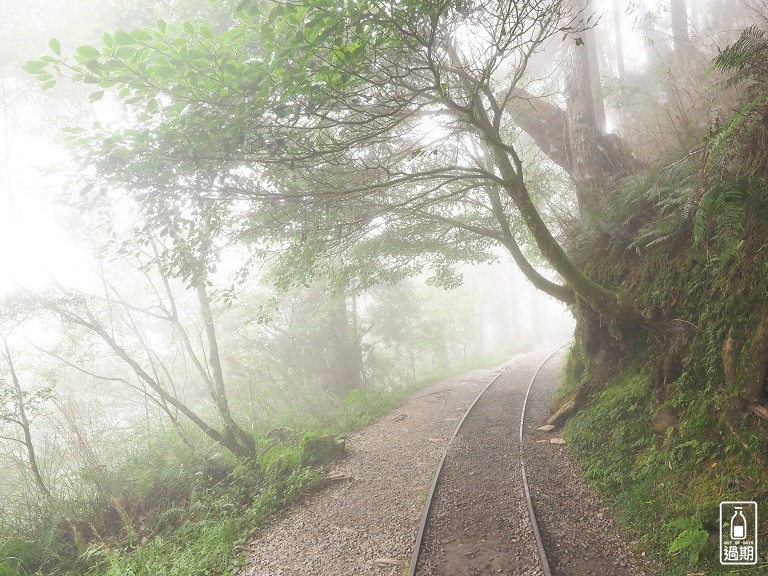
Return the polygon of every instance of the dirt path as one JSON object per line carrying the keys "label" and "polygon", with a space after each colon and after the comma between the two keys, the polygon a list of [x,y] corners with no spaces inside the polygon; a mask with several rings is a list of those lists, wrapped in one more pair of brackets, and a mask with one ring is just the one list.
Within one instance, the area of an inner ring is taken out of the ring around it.
{"label": "dirt path", "polygon": [[342,481],[317,494],[290,513],[248,545],[249,562],[243,573],[252,576],[321,576],[400,575],[411,554],[415,535],[435,468],[461,416],[482,389],[500,370],[475,370],[459,377],[446,379],[410,397],[401,408],[346,440],[350,456],[336,467],[336,471],[351,477],[350,481]]}
{"label": "dirt path", "polygon": [[[400,409],[347,440],[350,456],[335,469],[350,478],[321,491],[248,544],[248,562],[242,573],[251,576],[321,576],[402,575],[411,557],[417,528],[435,469],[461,417],[478,394],[501,370],[476,371],[440,382],[412,396]],[[541,573],[535,562],[535,549],[527,524],[527,514],[519,483],[520,446],[517,437],[522,399],[534,370],[556,346],[550,345],[520,356],[479,403],[481,425],[475,434],[457,436],[454,446],[463,457],[449,454],[445,466],[454,468],[455,484],[437,489],[434,513],[437,529],[425,532],[425,553],[419,564],[418,576],[468,576],[476,574],[536,575]],[[542,371],[530,398],[524,446],[529,481],[555,576],[649,574],[641,558],[634,557],[595,495],[581,480],[576,466],[563,446],[548,444],[550,435],[534,430],[548,413],[548,397],[558,384],[560,360],[555,357]]]}
{"label": "dirt path", "polygon": [[527,475],[539,525],[553,576],[642,576],[654,572],[644,559],[633,552],[631,544],[614,523],[609,512],[596,494],[581,477],[579,466],[563,444],[550,444],[551,439],[563,437],[561,431],[543,432],[537,429],[549,417],[550,397],[556,388],[565,354],[563,350],[544,365],[536,378],[528,401],[523,442]]}

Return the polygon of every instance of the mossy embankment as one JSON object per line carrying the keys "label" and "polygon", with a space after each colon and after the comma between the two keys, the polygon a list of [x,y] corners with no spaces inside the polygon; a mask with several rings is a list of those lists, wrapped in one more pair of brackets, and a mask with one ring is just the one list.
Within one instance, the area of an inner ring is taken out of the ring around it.
{"label": "mossy embankment", "polygon": [[642,312],[642,320],[632,327],[614,327],[584,310],[578,310],[577,338],[570,354],[559,405],[575,399],[577,410],[566,426],[568,439],[588,478],[613,502],[617,515],[661,567],[660,574],[731,573],[718,563],[719,501],[755,500],[760,512],[758,566],[741,568],[745,574],[768,574],[768,419],[766,377],[768,362],[768,167],[768,105],[743,108],[721,131],[707,137],[695,152],[681,152],[640,176],[625,182],[608,196],[591,234],[577,239],[573,249],[594,279],[618,290]]}

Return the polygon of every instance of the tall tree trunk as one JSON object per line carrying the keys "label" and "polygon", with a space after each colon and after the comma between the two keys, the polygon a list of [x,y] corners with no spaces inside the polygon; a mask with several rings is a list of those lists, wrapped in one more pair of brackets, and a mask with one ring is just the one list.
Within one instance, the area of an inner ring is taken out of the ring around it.
{"label": "tall tree trunk", "polygon": [[680,69],[683,70],[687,62],[691,48],[690,37],[688,27],[688,19],[687,4],[686,0],[670,0],[671,3],[670,8],[673,45],[675,56],[675,60]]}
{"label": "tall tree trunk", "polygon": [[338,394],[342,396],[362,386],[360,349],[357,343],[358,334],[354,332],[350,323],[349,313],[346,299],[343,294],[331,294],[329,315],[330,335],[329,347],[330,353],[330,365],[331,387]]}
{"label": "tall tree trunk", "polygon": [[[523,90],[518,90],[516,98],[510,98],[505,109],[517,125],[532,138],[537,146],[554,162],[570,173],[574,172],[571,162],[573,154],[570,148],[568,121],[568,114],[562,109],[543,98],[539,98]],[[634,172],[639,164],[619,136],[613,134],[597,134],[597,160],[603,172],[613,179],[620,179]]]}
{"label": "tall tree trunk", "polygon": [[[586,31],[585,40],[585,44],[587,52],[589,79],[597,129],[597,133],[601,134],[605,133],[606,127],[606,115],[601,81],[598,51],[598,32],[597,28],[598,24],[595,17],[592,17],[592,26]],[[593,2],[589,1],[586,7],[588,17],[593,15]]]}
{"label": "tall tree trunk", "polygon": [[620,0],[613,0],[613,24],[615,37],[616,59],[617,73],[620,80],[624,79],[626,74],[625,71],[624,55],[623,50],[623,38],[621,26],[621,17]]}
{"label": "tall tree trunk", "polygon": [[582,222],[586,223],[591,220],[605,185],[605,175],[599,161],[600,152],[597,146],[598,138],[602,133],[598,125],[593,92],[592,72],[590,66],[588,38],[582,45],[570,37],[566,39],[565,54],[565,95],[566,99],[571,173],[574,179]]}
{"label": "tall tree trunk", "polygon": [[690,11],[689,28],[696,34],[699,24],[699,4],[700,0],[690,0],[689,3],[690,7]]}

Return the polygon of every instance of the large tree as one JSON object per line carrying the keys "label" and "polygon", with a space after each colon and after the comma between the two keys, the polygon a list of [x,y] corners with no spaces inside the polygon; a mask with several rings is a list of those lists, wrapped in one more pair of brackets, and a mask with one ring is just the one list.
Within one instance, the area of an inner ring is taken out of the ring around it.
{"label": "large tree", "polygon": [[[61,57],[59,42],[50,42],[55,55],[27,65],[30,73],[62,75],[101,87],[91,97],[98,101],[110,88],[126,106],[130,128],[103,128],[86,132],[76,144],[84,164],[98,167],[98,178],[129,187],[149,204],[159,197],[180,195],[251,202],[254,228],[302,252],[359,241],[401,243],[390,259],[421,250],[437,254],[436,262],[453,250],[461,257],[480,258],[491,243],[504,246],[535,286],[567,303],[579,298],[601,314],[617,320],[634,314],[618,292],[595,283],[570,259],[532,191],[517,127],[527,130],[551,159],[578,177],[577,188],[602,175],[577,173],[585,150],[574,149],[560,128],[568,126],[566,113],[550,103],[535,101],[546,122],[535,121],[523,102],[529,95],[523,81],[527,64],[545,42],[565,32],[567,43],[580,44],[583,25],[561,1],[430,2],[414,1],[394,4],[372,1],[339,4],[326,0],[312,3],[241,4],[238,24],[219,30],[187,22],[177,28],[161,21],[152,29],[106,34],[102,48],[79,47],[73,60]],[[590,146],[599,156],[589,164],[604,173],[626,173],[626,156],[617,145],[598,145],[602,134],[596,133]],[[565,282],[558,284],[540,274],[521,247],[528,239]],[[381,265],[381,253],[372,258]]]}

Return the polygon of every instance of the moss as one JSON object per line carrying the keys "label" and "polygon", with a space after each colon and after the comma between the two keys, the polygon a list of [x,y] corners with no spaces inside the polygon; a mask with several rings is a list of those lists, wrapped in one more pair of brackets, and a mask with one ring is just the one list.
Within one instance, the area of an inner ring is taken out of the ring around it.
{"label": "moss", "polygon": [[[572,396],[575,390],[588,390],[587,405],[569,423],[567,435],[589,478],[615,503],[617,513],[664,568],[662,574],[688,574],[692,565],[719,574],[713,544],[721,499],[756,500],[762,510],[768,503],[768,425],[748,410],[756,402],[765,401],[765,371],[768,364],[768,200],[767,181],[739,181],[741,209],[722,205],[723,210],[744,215],[740,226],[725,227],[711,211],[696,240],[690,207],[700,178],[697,165],[683,162],[667,172],[662,167],[642,178],[626,182],[605,199],[604,227],[615,231],[635,218],[630,234],[591,233],[573,243],[590,277],[621,292],[641,309],[644,320],[623,334],[625,341],[596,346],[593,332],[601,326],[589,312],[577,309],[577,338],[567,364],[563,399]],[[768,533],[768,522],[762,517],[760,533]]]}
{"label": "moss", "polygon": [[[609,500],[618,518],[647,552],[662,567],[660,575],[687,575],[692,565],[710,570],[707,574],[718,574],[717,551],[713,543],[716,539],[719,501],[731,499],[756,499],[761,509],[768,504],[768,494],[761,492],[756,480],[760,473],[743,451],[735,450],[701,432],[707,421],[688,420],[687,424],[660,434],[652,429],[649,422],[660,408],[647,384],[647,375],[639,365],[618,375],[602,392],[593,396],[587,406],[568,422],[566,433],[569,443],[580,462],[586,476]],[[764,520],[760,528],[763,533],[768,526]],[[702,532],[707,532],[707,538],[701,539]],[[678,548],[684,544],[690,548]]]}
{"label": "moss", "polygon": [[322,466],[345,455],[345,447],[344,442],[331,435],[321,433],[307,434],[301,442],[302,454],[302,464],[310,466]]}

